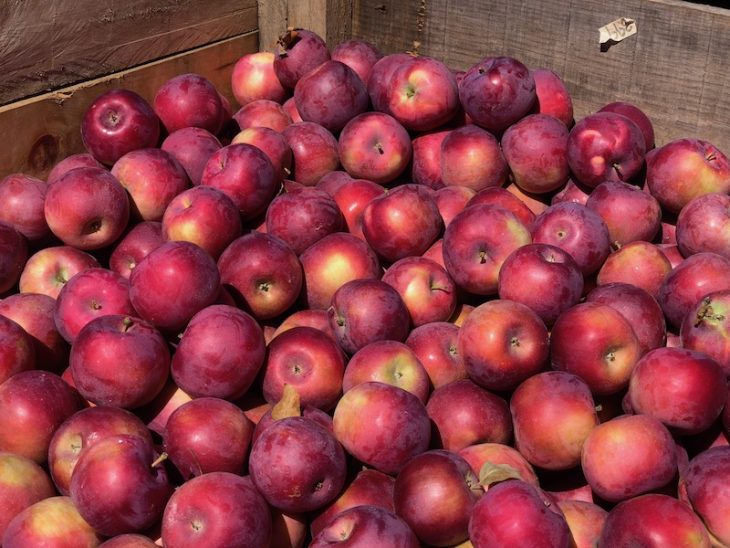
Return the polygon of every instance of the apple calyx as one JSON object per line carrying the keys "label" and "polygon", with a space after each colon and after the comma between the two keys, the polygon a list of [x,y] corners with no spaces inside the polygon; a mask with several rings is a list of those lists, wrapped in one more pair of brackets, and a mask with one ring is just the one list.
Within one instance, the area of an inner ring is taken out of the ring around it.
{"label": "apple calyx", "polygon": [[481,466],[479,474],[479,483],[485,491],[491,486],[497,483],[511,479],[515,479],[524,481],[524,479],[517,469],[507,464],[500,464],[488,461]]}
{"label": "apple calyx", "polygon": [[271,412],[272,419],[277,420],[289,417],[301,416],[301,405],[300,396],[295,387],[288,383],[285,383],[283,387],[283,391],[281,399],[272,407]]}

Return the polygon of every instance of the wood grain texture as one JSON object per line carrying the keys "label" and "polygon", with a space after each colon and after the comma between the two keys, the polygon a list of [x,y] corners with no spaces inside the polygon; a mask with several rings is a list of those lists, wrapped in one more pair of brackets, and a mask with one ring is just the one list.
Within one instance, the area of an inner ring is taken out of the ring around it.
{"label": "wood grain texture", "polygon": [[110,89],[121,87],[133,90],[151,102],[159,86],[173,76],[190,72],[204,74],[229,100],[234,101],[230,87],[230,76],[235,63],[243,54],[257,51],[258,37],[256,31],[218,42],[131,69],[0,107],[0,135],[6,136],[0,160],[0,178],[10,173],[21,172],[38,177],[44,178],[55,163],[70,154],[83,151],[79,124],[87,108],[98,95]]}
{"label": "wood grain texture", "polygon": [[0,105],[8,102],[121,70],[219,40],[255,30],[258,24],[256,0],[155,0],[130,0],[123,2],[111,0],[15,0],[0,3]]}
{"label": "wood grain texture", "polygon": [[[707,139],[730,154],[730,10],[672,0],[497,0],[353,0],[352,33],[354,37],[370,40],[386,52],[413,50],[413,42],[420,42],[419,53],[442,59],[453,68],[464,69],[487,55],[508,55],[516,57],[532,68],[544,67],[553,69],[565,80],[574,100],[576,118],[580,118],[611,101],[629,101],[643,109],[654,122],[658,144],[688,136]],[[636,19],[638,33],[602,52],[598,44],[599,27],[621,17]]]}

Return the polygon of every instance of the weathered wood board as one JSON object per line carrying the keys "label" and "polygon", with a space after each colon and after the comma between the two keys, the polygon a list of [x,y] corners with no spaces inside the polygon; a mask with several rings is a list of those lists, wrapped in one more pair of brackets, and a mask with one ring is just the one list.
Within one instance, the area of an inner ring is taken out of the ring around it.
{"label": "weathered wood board", "polygon": [[130,0],[122,2],[111,0],[11,0],[0,3],[0,105],[26,97],[122,70],[220,40],[256,30],[258,25],[257,0]]}
{"label": "weathered wood board", "polygon": [[[455,68],[464,69],[486,55],[511,55],[531,66],[552,68],[564,79],[574,99],[577,119],[612,101],[630,101],[643,109],[654,122],[658,144],[686,136],[708,139],[730,155],[730,10],[674,0],[619,0],[611,2],[595,0],[352,0],[352,36],[372,41],[387,53],[412,50],[415,42],[420,42],[418,52],[438,58]],[[599,45],[599,28],[621,17],[635,19],[638,33],[603,51]]]}
{"label": "weathered wood board", "polygon": [[192,72],[203,74],[236,106],[231,92],[230,77],[233,66],[243,54],[257,51],[258,37],[257,32],[251,32],[172,56],[134,68],[0,107],[0,135],[5,136],[0,154],[0,178],[10,173],[21,172],[44,178],[55,163],[70,154],[83,150],[79,125],[83,114],[94,99],[103,92],[116,87],[124,87],[135,91],[151,102],[158,87],[174,75]]}

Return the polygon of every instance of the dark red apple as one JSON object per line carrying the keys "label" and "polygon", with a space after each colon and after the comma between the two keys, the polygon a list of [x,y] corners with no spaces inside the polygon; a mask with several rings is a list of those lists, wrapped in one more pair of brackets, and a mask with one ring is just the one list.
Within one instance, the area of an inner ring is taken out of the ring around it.
{"label": "dark red apple", "polygon": [[0,295],[10,292],[13,293],[21,277],[29,256],[29,249],[28,242],[24,236],[9,224],[5,222],[0,221]]}
{"label": "dark red apple", "polygon": [[411,176],[414,183],[423,184],[434,189],[442,188],[444,184],[441,173],[441,144],[446,136],[450,134],[451,130],[437,130],[439,131],[425,132],[420,134],[412,139],[412,153]]}
{"label": "dark red apple", "polygon": [[202,128],[215,135],[220,131],[225,116],[223,103],[220,95],[212,82],[203,75],[195,73],[176,74],[160,86],[156,92],[153,101],[154,110],[170,134],[179,129],[192,126]]}
{"label": "dark red apple", "polygon": [[720,193],[710,193],[691,199],[681,210],[677,218],[676,229],[676,241],[682,255],[686,257],[693,254],[703,252],[713,252],[730,259],[730,239],[726,236],[730,225],[729,213],[730,207],[730,196]]}
{"label": "dark red apple", "polygon": [[340,154],[337,140],[331,132],[321,125],[314,122],[301,121],[288,125],[282,132],[293,153],[293,167],[291,179],[306,186],[314,186],[323,176],[331,171],[337,170],[340,166]]}
{"label": "dark red apple", "polygon": [[367,84],[373,66],[383,55],[376,45],[369,41],[358,39],[350,39],[339,42],[331,50],[331,58],[346,64],[358,74],[363,83]]}
{"label": "dark red apple", "polygon": [[351,548],[367,548],[373,546],[388,546],[394,548],[417,548],[420,544],[418,538],[413,531],[402,518],[388,510],[374,505],[362,505],[350,508],[335,516],[325,524],[309,545],[309,548],[324,548],[334,546],[339,546]]}
{"label": "dark red apple", "polygon": [[291,174],[293,155],[291,148],[284,137],[282,133],[271,128],[255,126],[243,129],[233,137],[230,144],[240,143],[244,143],[253,145],[261,149],[269,158],[276,171],[282,179],[286,178]]}
{"label": "dark red apple", "polygon": [[730,477],[730,446],[708,448],[692,458],[689,462],[680,479],[679,491],[680,499],[688,503],[694,511],[701,519],[710,535],[714,545],[728,544],[730,540],[730,525],[726,518],[730,500],[724,487]]}
{"label": "dark red apple", "polygon": [[463,361],[458,352],[457,341],[459,328],[454,323],[448,322],[432,322],[413,328],[408,335],[405,342],[414,352],[427,372],[432,385],[435,390],[451,382],[467,378],[467,373]]}
{"label": "dark red apple", "polygon": [[155,221],[144,221],[134,223],[115,245],[109,257],[109,268],[128,279],[132,269],[151,251],[165,242],[162,232],[162,223]]}
{"label": "dark red apple", "polygon": [[105,167],[88,152],[82,152],[69,155],[57,162],[50,171],[46,180],[47,184],[51,183],[68,171],[80,167]]}
{"label": "dark red apple", "polygon": [[634,121],[640,129],[644,137],[647,151],[653,149],[655,145],[654,132],[653,124],[648,116],[637,106],[631,103],[623,101],[615,101],[607,104],[600,108],[598,112],[612,112],[623,115]]}
{"label": "dark red apple", "polygon": [[177,130],[168,135],[161,144],[160,148],[175,158],[184,169],[189,179],[193,185],[200,185],[203,168],[212,154],[221,148],[221,142],[210,132],[202,128],[189,126]]}
{"label": "dark red apple", "polygon": [[0,222],[10,225],[21,234],[30,242],[36,242],[41,241],[51,233],[45,218],[44,211],[44,203],[48,185],[43,181],[34,177],[20,173],[13,173],[0,179],[0,201],[3,205],[0,215]]}
{"label": "dark red apple", "polygon": [[324,62],[330,60],[330,53],[325,42],[322,37],[310,30],[299,28],[291,28],[279,37],[276,46],[275,57],[273,63],[274,72],[281,83],[285,88],[294,89],[299,79]]}

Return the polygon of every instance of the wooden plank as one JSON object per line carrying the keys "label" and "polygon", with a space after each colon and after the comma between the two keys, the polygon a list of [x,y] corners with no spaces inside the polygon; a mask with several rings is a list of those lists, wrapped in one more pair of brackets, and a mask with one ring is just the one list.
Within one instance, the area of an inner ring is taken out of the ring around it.
{"label": "wooden plank", "polygon": [[132,0],[121,2],[110,0],[25,0],[0,3],[0,104],[114,72],[223,39],[255,30],[258,24],[256,0],[154,0]]}
{"label": "wooden plank", "polygon": [[[352,35],[372,41],[387,53],[412,50],[414,41],[420,42],[419,52],[441,59],[454,68],[464,69],[486,55],[512,55],[534,68],[546,67],[557,71],[565,81],[574,99],[576,117],[580,118],[609,102],[620,100],[632,102],[644,110],[654,122],[658,144],[688,136],[708,139],[730,155],[730,10],[674,0],[510,0],[354,0]],[[598,28],[620,17],[636,19],[637,34],[602,52],[598,42]]]}
{"label": "wooden plank", "polygon": [[0,135],[4,135],[3,153],[0,157],[0,178],[12,172],[23,172],[43,179],[55,163],[70,154],[84,150],[80,136],[79,124],[84,112],[96,97],[107,90],[119,87],[132,89],[151,102],[160,85],[173,76],[190,72],[202,74],[211,80],[221,93],[235,104],[230,87],[230,76],[234,63],[244,54],[257,51],[258,37],[256,32],[244,34],[140,66],[53,92],[0,107]]}

